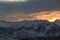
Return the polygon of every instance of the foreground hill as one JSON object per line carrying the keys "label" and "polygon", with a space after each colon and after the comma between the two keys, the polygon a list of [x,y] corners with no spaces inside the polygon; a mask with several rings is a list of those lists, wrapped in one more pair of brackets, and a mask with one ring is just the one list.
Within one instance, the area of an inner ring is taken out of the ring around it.
{"label": "foreground hill", "polygon": [[6,39],[11,40],[17,40],[19,38],[24,38],[29,37],[27,38],[32,37],[60,37],[60,20],[56,20],[55,22],[50,22],[46,20],[31,20],[27,21],[27,20],[20,22],[8,22],[1,20],[0,21],[0,40],[4,40],[4,39],[8,40]]}

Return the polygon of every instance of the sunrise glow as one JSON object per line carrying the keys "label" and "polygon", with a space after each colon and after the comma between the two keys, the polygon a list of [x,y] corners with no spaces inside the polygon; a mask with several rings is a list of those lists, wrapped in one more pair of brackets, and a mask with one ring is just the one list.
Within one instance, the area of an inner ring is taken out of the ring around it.
{"label": "sunrise glow", "polygon": [[53,18],[51,20],[47,20],[50,22],[54,22],[56,19],[60,19],[60,18],[55,18],[57,17]]}
{"label": "sunrise glow", "polygon": [[11,15],[3,17],[0,17],[0,19],[1,19],[13,22],[19,21],[30,20],[48,20],[49,22],[53,22],[57,19],[60,19],[60,11],[42,11],[44,12],[35,13],[31,13],[27,14],[21,13],[15,15]]}

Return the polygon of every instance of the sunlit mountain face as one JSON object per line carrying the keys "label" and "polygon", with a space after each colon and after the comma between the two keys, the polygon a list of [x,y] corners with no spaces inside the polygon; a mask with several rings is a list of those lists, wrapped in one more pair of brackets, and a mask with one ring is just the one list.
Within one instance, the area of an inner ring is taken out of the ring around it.
{"label": "sunlit mountain face", "polygon": [[14,15],[9,15],[4,17],[0,17],[0,19],[13,22],[19,21],[30,20],[48,20],[49,22],[53,22],[57,19],[60,19],[60,10],[57,10],[53,11],[44,11],[37,13],[31,13],[27,14],[21,13]]}

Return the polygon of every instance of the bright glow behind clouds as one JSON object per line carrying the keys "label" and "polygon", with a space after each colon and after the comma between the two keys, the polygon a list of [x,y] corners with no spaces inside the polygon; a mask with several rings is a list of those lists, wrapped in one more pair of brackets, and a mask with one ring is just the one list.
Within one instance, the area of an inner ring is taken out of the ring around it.
{"label": "bright glow behind clouds", "polygon": [[7,2],[26,2],[28,0],[0,0],[0,1]]}

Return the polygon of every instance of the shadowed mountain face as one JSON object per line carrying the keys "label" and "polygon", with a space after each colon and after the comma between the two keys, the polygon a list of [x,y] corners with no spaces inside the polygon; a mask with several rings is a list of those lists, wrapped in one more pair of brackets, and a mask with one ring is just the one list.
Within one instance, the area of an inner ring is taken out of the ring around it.
{"label": "shadowed mountain face", "polygon": [[32,37],[60,37],[60,20],[56,20],[55,22],[50,22],[46,20],[33,20],[35,21],[31,20],[27,21],[27,20],[20,22],[10,22],[2,21],[1,19],[0,24],[0,39],[3,40],[5,39],[8,40],[6,39],[11,40],[9,39],[14,40],[18,40],[18,38]]}

